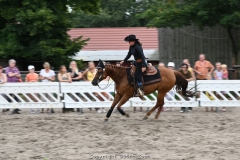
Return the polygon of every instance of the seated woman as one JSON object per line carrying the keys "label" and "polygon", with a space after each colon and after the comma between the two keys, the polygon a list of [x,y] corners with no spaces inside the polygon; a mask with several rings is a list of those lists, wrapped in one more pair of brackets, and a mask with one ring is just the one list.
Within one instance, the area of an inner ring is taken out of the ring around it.
{"label": "seated woman", "polygon": [[[192,78],[192,74],[188,69],[188,65],[184,63],[181,65],[181,67],[179,71],[185,78],[188,82],[194,80],[193,76]],[[181,107],[180,113],[181,113],[185,112],[186,108],[187,107]],[[187,111],[192,111],[192,107],[187,108],[190,109]]]}

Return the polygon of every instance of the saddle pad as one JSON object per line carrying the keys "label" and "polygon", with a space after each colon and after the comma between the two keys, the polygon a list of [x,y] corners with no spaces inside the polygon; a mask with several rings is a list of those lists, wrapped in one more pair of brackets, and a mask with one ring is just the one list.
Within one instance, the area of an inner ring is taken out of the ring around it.
{"label": "saddle pad", "polygon": [[[158,82],[162,81],[161,80],[161,77],[159,69],[155,67],[157,70],[157,74],[153,75],[145,75],[143,76],[144,84],[144,85],[151,84]],[[129,67],[130,68],[126,68],[127,76],[129,83],[129,84],[133,86],[134,85],[134,81],[132,76],[131,75],[130,70],[131,72],[131,68]]]}

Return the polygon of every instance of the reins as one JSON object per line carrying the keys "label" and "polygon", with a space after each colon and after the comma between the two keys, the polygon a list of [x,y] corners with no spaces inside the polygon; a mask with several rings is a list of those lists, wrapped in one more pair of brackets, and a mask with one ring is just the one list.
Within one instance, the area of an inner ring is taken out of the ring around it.
{"label": "reins", "polygon": [[109,84],[110,79],[109,77],[108,84],[103,88],[102,89],[99,85],[99,82],[98,85],[99,89],[104,90],[108,88],[112,83],[113,82],[115,81],[113,81],[110,83]]}

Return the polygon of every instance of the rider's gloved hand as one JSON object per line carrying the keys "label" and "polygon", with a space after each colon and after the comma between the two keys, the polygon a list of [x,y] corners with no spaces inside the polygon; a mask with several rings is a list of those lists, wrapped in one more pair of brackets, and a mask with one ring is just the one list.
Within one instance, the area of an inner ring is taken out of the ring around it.
{"label": "rider's gloved hand", "polygon": [[121,61],[120,64],[121,65],[125,62],[123,61]]}
{"label": "rider's gloved hand", "polygon": [[143,69],[142,67],[142,72],[146,71],[146,70],[145,66]]}

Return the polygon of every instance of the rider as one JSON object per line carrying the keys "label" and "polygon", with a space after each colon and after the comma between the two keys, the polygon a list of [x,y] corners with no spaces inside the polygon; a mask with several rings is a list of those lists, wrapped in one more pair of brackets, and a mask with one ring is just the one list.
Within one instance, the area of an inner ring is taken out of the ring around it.
{"label": "rider", "polygon": [[146,69],[147,65],[145,55],[144,55],[142,47],[140,41],[139,43],[139,39],[137,39],[135,35],[129,35],[123,40],[130,43],[129,44],[130,46],[129,51],[126,57],[123,61],[120,62],[120,64],[122,64],[128,60],[131,56],[132,55],[134,56],[136,68],[135,75],[135,82],[137,82],[138,90],[138,91],[141,97],[142,96],[144,95],[143,89],[142,78],[142,71],[143,73]]}

